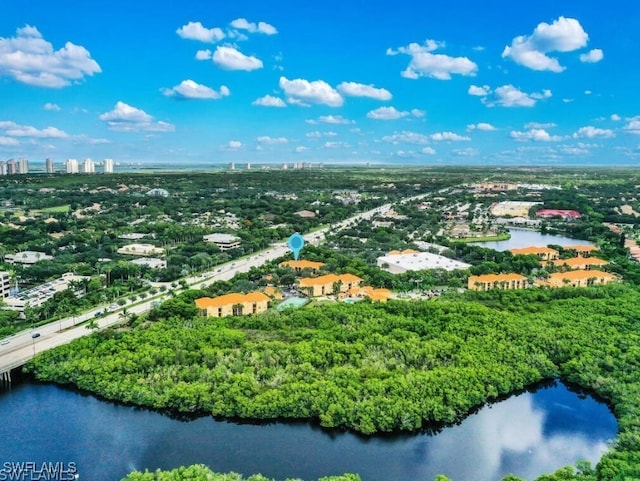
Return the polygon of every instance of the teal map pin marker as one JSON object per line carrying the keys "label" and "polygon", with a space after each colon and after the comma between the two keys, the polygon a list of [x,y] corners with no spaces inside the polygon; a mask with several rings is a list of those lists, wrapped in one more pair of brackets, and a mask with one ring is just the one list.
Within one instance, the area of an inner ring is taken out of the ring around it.
{"label": "teal map pin marker", "polygon": [[294,255],[294,259],[298,261],[300,251],[303,247],[305,242],[303,237],[298,233],[294,233],[296,234],[291,235],[288,241],[288,246],[292,251]]}

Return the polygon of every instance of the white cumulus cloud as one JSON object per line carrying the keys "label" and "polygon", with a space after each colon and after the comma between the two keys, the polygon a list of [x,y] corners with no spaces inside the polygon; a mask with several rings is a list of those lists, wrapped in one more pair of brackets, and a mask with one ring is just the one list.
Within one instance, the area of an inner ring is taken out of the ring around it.
{"label": "white cumulus cloud", "polygon": [[493,131],[497,129],[492,125],[488,123],[482,122],[479,123],[475,124],[470,124],[466,127],[470,131],[476,130],[485,131]]}
{"label": "white cumulus cloud", "polygon": [[19,82],[33,86],[53,88],[59,88],[70,85],[96,73],[100,73],[101,69],[97,62],[91,58],[90,52],[83,47],[67,42],[64,47],[58,50],[54,50],[53,45],[44,39],[36,27],[27,26],[17,29],[16,37],[6,38],[0,37],[0,76],[9,76]]}
{"label": "white cumulus cloud", "polygon": [[181,99],[219,99],[230,95],[229,89],[223,85],[218,91],[189,79],[183,81],[178,85],[172,88],[168,88],[160,89],[165,96]]}
{"label": "white cumulus cloud", "polygon": [[11,137],[0,136],[0,146],[15,146],[19,145],[19,141]]}
{"label": "white cumulus cloud", "polygon": [[47,127],[43,129],[39,129],[35,127],[26,125],[21,125],[11,121],[0,121],[0,131],[4,131],[7,136],[14,137],[43,138],[54,138],[61,139],[70,137],[67,133],[55,127]]}
{"label": "white cumulus cloud", "polygon": [[280,77],[279,84],[280,88],[284,91],[287,101],[292,104],[307,106],[310,104],[322,104],[334,107],[339,107],[343,105],[344,101],[343,97],[332,87],[327,83],[321,80],[310,81],[303,79],[296,79],[290,80],[285,77]]}
{"label": "white cumulus cloud", "polygon": [[309,148],[304,146],[296,146],[295,151],[297,153],[301,153],[309,150]]}
{"label": "white cumulus cloud", "polygon": [[481,86],[471,85],[468,90],[468,94],[474,96],[486,96],[490,93],[491,89],[488,85]]}
{"label": "white cumulus cloud", "polygon": [[274,107],[281,108],[286,107],[286,103],[281,99],[277,97],[269,95],[265,95],[264,97],[259,98],[252,102],[252,105],[258,106],[269,107]]}
{"label": "white cumulus cloud", "polygon": [[265,136],[261,136],[257,138],[257,142],[264,144],[286,144],[288,143],[288,139],[284,137],[275,137]]}
{"label": "white cumulus cloud", "polygon": [[436,153],[435,149],[434,149],[431,147],[425,147],[421,149],[421,153],[429,155],[435,155]]}
{"label": "white cumulus cloud", "polygon": [[383,88],[377,88],[373,85],[369,85],[353,82],[343,82],[337,86],[337,90],[345,96],[360,97],[366,97],[378,100],[385,101],[392,99],[392,94],[387,90]]}
{"label": "white cumulus cloud", "polygon": [[381,107],[367,113],[367,118],[378,120],[394,120],[402,118],[408,116],[410,112],[404,111],[399,111],[394,107]]}
{"label": "white cumulus cloud", "polygon": [[580,61],[584,63],[596,63],[602,60],[604,57],[603,51],[600,49],[592,49],[587,53],[579,55]]}
{"label": "white cumulus cloud", "polygon": [[489,107],[497,106],[508,107],[533,107],[536,103],[537,100],[541,100],[549,98],[553,95],[550,90],[546,89],[541,92],[531,93],[526,93],[511,85],[505,85],[495,89],[494,92],[488,91],[486,96],[482,97],[482,102]]}
{"label": "white cumulus cloud", "polygon": [[636,135],[640,134],[640,116],[634,116],[636,117],[629,118],[627,123],[623,128],[624,131],[628,133],[636,134]]}
{"label": "white cumulus cloud", "polygon": [[242,142],[236,140],[232,140],[228,142],[228,144],[224,147],[229,150],[238,150],[242,148],[243,146]]}
{"label": "white cumulus cloud", "polygon": [[268,35],[273,35],[278,33],[276,28],[269,24],[261,21],[257,23],[247,21],[245,18],[239,18],[234,20],[230,23],[231,27],[232,27],[238,30],[245,30],[251,33],[260,33]]}
{"label": "white cumulus cloud", "polygon": [[219,67],[226,70],[237,70],[250,71],[263,68],[263,62],[259,59],[255,57],[245,55],[234,47],[226,46],[218,46],[212,56],[213,62]]}
{"label": "white cumulus cloud", "polygon": [[547,70],[558,73],[564,71],[565,67],[561,66],[558,59],[547,55],[551,52],[570,52],[586,46],[589,37],[577,19],[560,17],[551,24],[541,22],[530,36],[519,36],[513,39],[511,46],[506,46],[502,54],[502,58],[510,58],[517,63],[534,70],[543,71]]}
{"label": "white cumulus cloud", "polygon": [[202,23],[190,21],[185,25],[176,30],[176,32],[181,38],[186,39],[195,40],[207,43],[214,43],[226,38],[224,33],[219,27],[209,28],[204,27]]}
{"label": "white cumulus cloud", "polygon": [[531,129],[525,132],[517,131],[513,131],[510,133],[510,137],[517,141],[528,141],[530,140],[538,142],[542,142],[559,141],[563,138],[559,136],[553,136],[548,133],[545,129]]}
{"label": "white cumulus cloud", "polygon": [[208,60],[212,59],[212,54],[211,50],[207,49],[203,50],[199,50],[196,52],[195,59],[198,60]]}
{"label": "white cumulus cloud", "polygon": [[477,65],[466,57],[453,57],[442,54],[435,54],[431,52],[443,47],[445,42],[439,42],[432,40],[428,40],[422,45],[416,43],[412,43],[405,47],[401,47],[396,50],[391,49],[387,49],[387,55],[396,55],[400,53],[409,55],[411,58],[409,65],[401,74],[404,78],[416,79],[420,77],[428,77],[443,80],[450,80],[452,74],[456,74],[466,76],[474,76],[478,69]]}
{"label": "white cumulus cloud", "polygon": [[586,126],[581,128],[573,134],[573,138],[611,138],[616,136],[613,131],[609,129],[604,129],[598,128],[591,126]]}
{"label": "white cumulus cloud", "polygon": [[620,121],[621,119],[621,117],[617,114],[612,114],[610,117],[611,120],[614,121]]}
{"label": "white cumulus cloud", "polygon": [[429,143],[429,138],[425,135],[420,133],[409,131],[402,131],[400,132],[395,132],[391,135],[383,136],[382,141],[390,143],[397,145],[397,144],[406,143],[420,145]]}
{"label": "white cumulus cloud", "polygon": [[54,111],[61,111],[61,107],[58,105],[54,103],[45,103],[43,107],[45,109],[43,110]]}
{"label": "white cumulus cloud", "polygon": [[147,131],[158,132],[170,132],[175,130],[175,126],[169,123],[161,121],[155,121],[153,117],[142,110],[118,100],[113,110],[104,113],[99,116],[100,120],[106,121],[111,130],[127,132]]}
{"label": "white cumulus cloud", "polygon": [[317,121],[322,123],[335,124],[342,124],[344,125],[349,124],[353,124],[356,122],[355,121],[347,119],[339,115],[333,116],[335,115],[327,115],[325,116],[320,116]]}
{"label": "white cumulus cloud", "polygon": [[430,138],[435,141],[469,141],[472,139],[467,136],[462,136],[458,134],[451,132],[442,132],[436,133],[431,135]]}

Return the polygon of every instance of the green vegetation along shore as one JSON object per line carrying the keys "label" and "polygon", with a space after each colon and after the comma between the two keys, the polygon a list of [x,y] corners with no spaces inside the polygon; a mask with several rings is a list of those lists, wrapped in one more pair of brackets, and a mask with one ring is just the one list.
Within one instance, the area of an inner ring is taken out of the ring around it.
{"label": "green vegetation along shore", "polygon": [[[134,471],[127,476],[121,481],[179,481],[183,480],[200,481],[275,481],[258,474],[247,477],[237,473],[217,473],[205,466],[201,465],[194,465],[187,467],[182,467],[167,471],[158,470],[154,472],[144,472]],[[353,474],[345,474],[338,476],[332,476],[319,478],[318,481],[360,481],[360,477]],[[289,481],[300,481],[298,480],[286,480]]]}
{"label": "green vegetation along shore", "polygon": [[640,477],[640,375],[637,368],[640,357],[640,292],[629,285],[613,285],[599,288],[468,293],[456,299],[427,302],[390,302],[386,304],[328,305],[245,318],[203,319],[188,315],[189,310],[178,308],[198,293],[191,291],[174,301],[174,313],[153,323],[144,323],[131,330],[102,332],[40,355],[26,367],[41,380],[69,383],[112,400],[183,412],[206,412],[219,416],[259,419],[316,419],[325,427],[343,427],[367,434],[396,430],[415,430],[433,423],[450,423],[459,420],[476,407],[544,379],[559,377],[594,392],[610,403],[619,422],[619,434],[614,445],[597,466],[597,479],[618,480]]}

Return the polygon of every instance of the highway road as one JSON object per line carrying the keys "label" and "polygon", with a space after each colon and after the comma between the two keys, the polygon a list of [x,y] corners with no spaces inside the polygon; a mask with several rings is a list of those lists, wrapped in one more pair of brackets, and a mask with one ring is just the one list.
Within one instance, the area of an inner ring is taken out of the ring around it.
{"label": "highway road", "polygon": [[[140,314],[151,310],[153,303],[164,300],[169,297],[170,293],[163,293],[130,305],[120,306],[114,303],[107,314],[97,318],[95,313],[104,311],[105,307],[95,308],[76,316],[52,322],[34,329],[29,329],[0,340],[0,373],[9,371],[24,364],[38,353],[69,342],[92,332],[86,325],[77,325],[92,318],[96,318],[98,329],[104,329],[121,321],[123,311],[126,307],[127,312]],[[214,282],[233,278],[238,273],[247,272],[252,268],[286,255],[290,250],[285,242],[280,242],[263,251],[217,266],[209,272],[195,276],[191,276],[184,279],[189,287],[194,288],[204,287]],[[390,208],[392,204],[386,204],[377,208],[357,214],[331,227],[333,233],[363,219],[370,219],[374,215]],[[314,232],[303,235],[305,242],[315,245],[322,243],[330,227],[325,227]],[[36,332],[39,336],[33,337]]]}

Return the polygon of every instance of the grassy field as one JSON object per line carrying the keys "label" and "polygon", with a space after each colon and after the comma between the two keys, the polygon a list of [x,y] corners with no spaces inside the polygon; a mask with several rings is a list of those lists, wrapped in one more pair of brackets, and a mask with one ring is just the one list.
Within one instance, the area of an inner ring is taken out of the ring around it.
{"label": "grassy field", "polygon": [[70,208],[70,204],[65,204],[67,205],[64,205],[40,209],[41,212],[46,213],[65,213],[69,212]]}
{"label": "grassy field", "polygon": [[479,237],[472,237],[457,239],[451,239],[452,241],[459,242],[467,243],[474,242],[485,242],[496,241],[509,240],[511,236],[509,233],[504,233],[497,235],[493,236]]}

